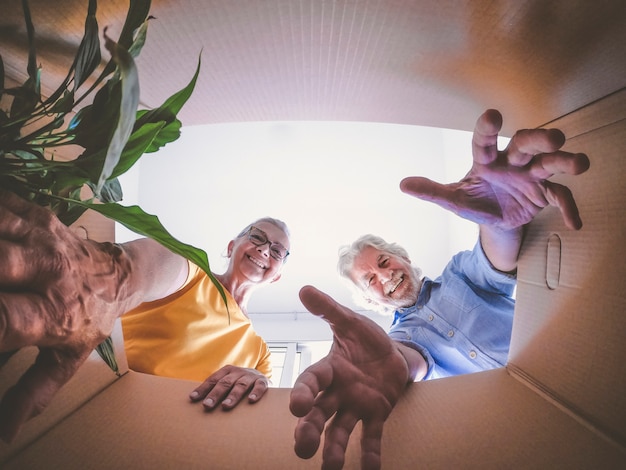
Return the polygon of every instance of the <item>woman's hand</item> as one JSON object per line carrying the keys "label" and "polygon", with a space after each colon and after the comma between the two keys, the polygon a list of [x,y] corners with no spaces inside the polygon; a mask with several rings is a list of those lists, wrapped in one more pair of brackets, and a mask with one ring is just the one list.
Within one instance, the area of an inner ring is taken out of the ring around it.
{"label": "woman's hand", "polygon": [[191,402],[197,402],[201,401],[206,410],[212,410],[221,404],[222,409],[229,410],[233,408],[247,396],[249,403],[256,403],[263,397],[269,386],[269,381],[267,377],[255,369],[245,368],[231,365],[227,365],[211,375],[198,387],[191,392],[190,396]]}

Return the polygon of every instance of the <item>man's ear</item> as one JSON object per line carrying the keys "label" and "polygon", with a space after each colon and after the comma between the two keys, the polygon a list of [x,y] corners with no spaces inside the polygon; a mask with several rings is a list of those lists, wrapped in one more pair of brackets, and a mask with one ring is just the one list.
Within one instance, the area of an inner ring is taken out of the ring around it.
{"label": "man's ear", "polygon": [[234,240],[232,240],[228,243],[227,250],[227,257],[229,258],[231,257],[234,245]]}

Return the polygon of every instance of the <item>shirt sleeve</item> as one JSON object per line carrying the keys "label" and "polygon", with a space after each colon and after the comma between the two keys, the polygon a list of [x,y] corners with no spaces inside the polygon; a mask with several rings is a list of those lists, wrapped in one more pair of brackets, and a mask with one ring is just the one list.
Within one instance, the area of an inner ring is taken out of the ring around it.
{"label": "shirt sleeve", "polygon": [[516,283],[516,275],[499,271],[493,267],[486,256],[479,240],[472,251],[464,251],[454,256],[446,269],[449,269],[475,286],[485,291],[501,294],[508,296],[512,296]]}
{"label": "shirt sleeve", "polygon": [[428,380],[432,375],[434,368],[435,363],[433,358],[427,349],[423,347],[417,343],[410,340],[404,339],[397,339],[392,331],[389,335],[393,340],[420,353],[427,363],[427,373],[422,380]]}

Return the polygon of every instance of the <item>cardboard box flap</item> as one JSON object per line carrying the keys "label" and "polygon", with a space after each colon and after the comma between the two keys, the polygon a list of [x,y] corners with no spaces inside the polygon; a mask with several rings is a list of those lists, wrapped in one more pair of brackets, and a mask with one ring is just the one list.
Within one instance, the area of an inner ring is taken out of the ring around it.
{"label": "cardboard box flap", "polygon": [[585,175],[574,177],[557,176],[553,179],[572,188],[584,223],[583,229],[576,233],[565,228],[557,209],[549,208],[543,211],[530,226],[523,248],[520,263],[514,331],[509,362],[510,370],[516,370],[535,387],[558,402],[602,433],[626,447],[626,296],[624,281],[626,276],[625,249],[626,220],[622,215],[626,200],[626,161],[623,154],[626,144],[626,90],[622,91],[549,125],[561,128],[568,137],[567,150],[587,152],[592,165]]}
{"label": "cardboard box flap", "polygon": [[[0,464],[13,455],[44,434],[59,422],[75,411],[82,405],[119,378],[94,351],[72,379],[63,387],[43,413],[27,422],[13,443],[8,445],[0,441]],[[22,349],[12,357],[5,366],[0,369],[0,397],[19,380],[22,375],[33,363],[38,352],[37,348],[32,347]],[[128,369],[123,343],[121,325],[118,321],[112,334],[117,362],[120,374],[126,373]]]}
{"label": "cardboard box flap", "polygon": [[[6,464],[3,469],[81,469],[138,468],[239,469],[321,469],[321,450],[310,460],[298,459],[293,450],[293,433],[296,421],[287,408],[290,389],[270,389],[262,400],[255,405],[241,404],[231,412],[204,413],[200,404],[190,404],[187,397],[195,383],[140,374],[131,371]],[[509,375],[506,368],[487,372],[416,384],[404,395],[385,425],[382,452],[382,469],[433,468],[588,468],[621,469],[626,463],[626,453],[572,418]],[[359,428],[350,439],[344,469],[360,469]]]}

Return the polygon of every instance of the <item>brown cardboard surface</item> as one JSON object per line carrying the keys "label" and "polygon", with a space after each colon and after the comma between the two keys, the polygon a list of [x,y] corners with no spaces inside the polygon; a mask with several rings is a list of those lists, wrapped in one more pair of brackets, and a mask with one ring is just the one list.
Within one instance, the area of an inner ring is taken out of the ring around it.
{"label": "brown cardboard surface", "polygon": [[[567,150],[587,152],[591,161],[590,170],[582,176],[554,178],[570,187],[575,194],[584,224],[580,232],[565,229],[556,209],[545,210],[530,227],[520,262],[514,334],[508,366],[519,371],[535,386],[626,448],[626,329],[625,254],[626,220],[623,216],[623,208],[626,203],[626,161],[624,157],[626,142],[626,90],[553,123],[568,135]],[[560,259],[547,262],[549,242],[558,238],[560,242]],[[546,272],[559,273],[557,285],[552,289],[547,286]]]}
{"label": "brown cardboard surface", "polygon": [[[0,469],[5,460],[17,453],[33,441],[37,439],[57,423],[73,412],[92,397],[99,393],[118,378],[115,374],[94,351],[75,376],[70,381],[56,396],[45,412],[26,423],[20,433],[12,444],[8,445],[0,440]],[[16,383],[22,375],[34,361],[38,351],[34,348],[26,348],[15,354],[4,367],[0,369],[0,397]],[[118,321],[112,336],[119,370],[121,374],[125,373],[128,369],[123,347],[121,324]]]}
{"label": "brown cardboard surface", "polygon": [[[300,460],[293,452],[293,431],[296,420],[288,411],[289,389],[270,389],[265,397],[255,405],[243,404],[231,412],[205,413],[199,405],[189,403],[187,395],[195,383],[129,372],[20,454],[4,465],[4,469],[66,469],[153,468],[270,469],[321,468],[321,451],[312,460]],[[506,468],[592,468],[617,469],[626,466],[626,453],[573,419],[514,378],[504,368],[495,371],[415,384],[402,399],[387,422],[383,442],[383,469],[433,468],[438,469],[463,468],[499,469]],[[358,437],[357,431],[350,442],[345,469],[359,468]]]}

